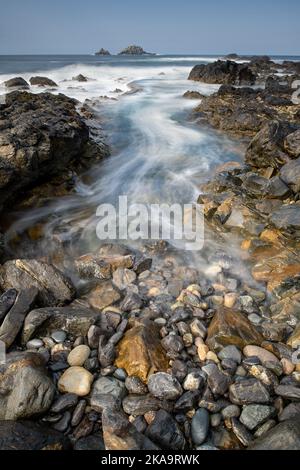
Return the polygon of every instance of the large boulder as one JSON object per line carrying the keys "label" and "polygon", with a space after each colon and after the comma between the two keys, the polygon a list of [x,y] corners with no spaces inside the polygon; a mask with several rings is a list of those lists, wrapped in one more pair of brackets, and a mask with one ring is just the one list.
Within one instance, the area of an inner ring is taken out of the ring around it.
{"label": "large boulder", "polygon": [[209,64],[202,64],[194,66],[188,77],[189,80],[201,81],[206,83],[219,84],[246,85],[254,85],[256,78],[256,76],[246,64],[240,64],[228,60],[224,61],[219,60]]}
{"label": "large boulder", "polygon": [[49,93],[34,94],[16,91],[6,95],[5,103],[0,105],[1,117],[0,158],[0,188],[1,204],[11,204],[16,198],[20,197],[20,190],[40,183],[42,179],[48,179],[65,171],[67,167],[73,163],[77,165],[83,160],[87,158],[91,152],[99,157],[103,156],[103,147],[96,145],[89,137],[89,129],[76,110],[76,101],[63,95],[53,95]]}
{"label": "large boulder", "polygon": [[20,89],[29,89],[29,86],[27,82],[21,77],[15,77],[4,82],[5,87],[9,89],[17,88]]}
{"label": "large boulder", "polygon": [[28,289],[35,286],[39,292],[39,301],[42,305],[51,306],[62,305],[71,301],[75,294],[75,290],[70,280],[63,275],[60,271],[53,266],[44,262],[32,259],[8,260],[0,269],[0,284],[3,289],[7,289],[14,288],[20,290]]}
{"label": "large boulder", "polygon": [[6,358],[6,363],[0,366],[0,420],[15,420],[29,417],[40,414],[47,411],[51,404],[55,393],[55,387],[52,381],[48,376],[45,368],[44,359],[40,354],[31,352],[23,353],[9,353]]}
{"label": "large boulder", "polygon": [[31,77],[30,80],[29,79],[31,85],[35,85],[41,87],[57,87],[58,85],[52,80],[47,77],[39,76],[33,76],[35,77]]}
{"label": "large boulder", "polygon": [[40,424],[28,421],[9,421],[5,420],[0,422],[0,450],[29,450],[27,451],[36,450],[67,450],[71,447],[69,439],[64,434]]}

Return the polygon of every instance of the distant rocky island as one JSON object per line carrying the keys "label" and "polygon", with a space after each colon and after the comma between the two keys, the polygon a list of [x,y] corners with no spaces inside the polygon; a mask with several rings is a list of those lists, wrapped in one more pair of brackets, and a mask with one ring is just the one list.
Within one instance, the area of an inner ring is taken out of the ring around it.
{"label": "distant rocky island", "polygon": [[154,53],[150,53],[145,51],[144,50],[141,46],[134,45],[130,45],[121,51],[118,55],[155,55]]}
{"label": "distant rocky island", "polygon": [[109,51],[103,48],[101,48],[97,53],[96,51],[95,55],[104,56],[109,56],[111,55]]}

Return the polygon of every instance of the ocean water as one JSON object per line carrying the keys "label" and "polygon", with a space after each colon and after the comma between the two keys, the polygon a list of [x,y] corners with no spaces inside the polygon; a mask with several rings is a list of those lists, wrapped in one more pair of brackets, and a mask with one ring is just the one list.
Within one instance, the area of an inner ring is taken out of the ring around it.
{"label": "ocean water", "polygon": [[[198,124],[192,120],[192,110],[197,104],[197,100],[189,100],[181,97],[186,90],[195,90],[205,95],[215,92],[219,86],[188,81],[187,76],[195,64],[213,62],[218,56],[146,56],[140,57],[52,56],[0,56],[0,95],[4,93],[2,82],[15,76],[21,76],[27,80],[34,75],[44,75],[54,80],[59,86],[53,93],[63,93],[83,103],[86,99],[97,115],[97,125],[105,135],[111,149],[111,157],[95,165],[78,181],[75,194],[54,200],[45,207],[32,209],[17,215],[7,234],[7,242],[17,233],[22,234],[24,230],[42,220],[47,223],[47,238],[43,247],[44,251],[50,246],[49,239],[58,233],[64,233],[64,240],[76,240],[77,248],[82,252],[95,248],[100,243],[95,234],[97,219],[95,212],[100,203],[116,203],[120,195],[126,195],[130,203],[186,203],[195,202],[200,192],[200,185],[210,177],[217,166],[228,161],[241,161],[243,157],[243,144]],[[23,245],[19,254],[23,256],[34,254],[35,247]],[[78,74],[84,74],[89,80],[83,84],[71,79]],[[40,87],[31,87],[31,92],[40,93]],[[289,58],[277,57],[278,61]]]}

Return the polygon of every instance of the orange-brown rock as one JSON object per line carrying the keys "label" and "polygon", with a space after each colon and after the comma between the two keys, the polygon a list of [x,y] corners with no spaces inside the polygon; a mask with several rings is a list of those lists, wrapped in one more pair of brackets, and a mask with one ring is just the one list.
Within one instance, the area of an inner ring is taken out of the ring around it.
{"label": "orange-brown rock", "polygon": [[100,284],[90,291],[90,292],[87,296],[87,300],[90,306],[96,310],[102,310],[107,307],[114,304],[116,302],[121,299],[121,296],[117,289],[114,287],[110,281],[102,281]]}
{"label": "orange-brown rock", "polygon": [[206,342],[211,350],[219,351],[223,346],[230,345],[235,345],[241,349],[249,344],[254,345],[259,345],[262,343],[263,339],[261,335],[249,321],[245,315],[238,311],[226,308],[222,308],[217,311],[208,329],[208,333]]}
{"label": "orange-brown rock", "polygon": [[168,360],[160,342],[159,328],[155,325],[153,321],[148,320],[141,322],[136,321],[133,327],[128,330],[118,345],[118,350],[115,365],[120,368],[124,368],[129,376],[138,376],[143,382],[147,382],[149,374],[159,371],[166,371],[168,367]]}

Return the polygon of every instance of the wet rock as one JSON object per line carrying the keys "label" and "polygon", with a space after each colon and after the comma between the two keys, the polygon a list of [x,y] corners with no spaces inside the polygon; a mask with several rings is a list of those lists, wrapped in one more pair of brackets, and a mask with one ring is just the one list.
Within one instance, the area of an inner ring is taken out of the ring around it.
{"label": "wet rock", "polygon": [[181,337],[172,332],[166,336],[162,339],[161,344],[165,350],[171,353],[176,354],[180,352],[184,349],[184,345],[183,341]]}
{"label": "wet rock", "polygon": [[168,367],[168,361],[160,342],[159,329],[154,322],[148,320],[143,322],[135,322],[132,328],[129,329],[121,340],[117,347],[117,357],[115,363],[117,367],[125,369],[128,375],[138,377],[145,383],[149,374],[158,371],[165,371]]}
{"label": "wet rock", "polygon": [[238,364],[240,364],[242,359],[242,356],[240,350],[235,346],[229,345],[221,349],[221,350],[218,354],[219,359],[223,360],[228,359],[235,361]]}
{"label": "wet rock", "polygon": [[[5,124],[1,132],[0,154],[1,158],[0,186],[1,192],[1,204],[11,205],[16,198],[20,198],[21,190],[39,185],[43,179],[49,179],[62,173],[68,168],[78,166],[93,154],[93,159],[105,157],[107,150],[103,143],[97,144],[89,138],[89,130],[82,117],[76,112],[76,101],[61,94],[55,95],[50,93],[32,94],[22,91],[14,91],[6,96],[5,104],[1,105],[1,111]],[[23,80],[8,82],[8,86],[16,86],[29,87]]]}
{"label": "wet rock", "polygon": [[103,451],[106,449],[105,448],[102,436],[99,434],[93,434],[88,436],[80,438],[81,439],[77,440],[74,446],[74,450],[93,451]]}
{"label": "wet rock", "polygon": [[48,411],[46,410],[51,406],[55,391],[55,387],[52,381],[48,376],[42,356],[35,352],[27,352],[23,353],[11,353],[7,354],[5,365],[0,365],[0,387],[1,391],[0,398],[0,419],[13,420],[25,418]]}
{"label": "wet rock", "polygon": [[0,325],[5,316],[14,304],[15,301],[18,294],[17,290],[15,289],[9,289],[1,295],[0,300]]}
{"label": "wet rock", "polygon": [[38,294],[38,290],[34,287],[28,289],[20,291],[16,299],[14,304],[6,315],[4,320],[0,328],[0,340],[4,342],[8,348],[12,345],[21,329],[26,315],[30,310],[33,306]]}
{"label": "wet rock", "polygon": [[113,411],[109,409],[105,409],[102,415],[103,436],[106,450],[156,450],[160,448],[153,443],[153,442],[137,430],[134,425],[129,422],[125,415],[121,412]]}
{"label": "wet rock", "polygon": [[174,406],[174,410],[178,412],[183,412],[185,413],[192,409],[196,406],[197,401],[199,401],[200,395],[200,390],[188,391],[182,394],[181,396],[176,402]]}
{"label": "wet rock", "polygon": [[150,375],[148,382],[148,388],[151,394],[157,398],[162,399],[170,400],[174,400],[179,397],[182,393],[182,388],[180,384],[177,379],[169,374],[162,372],[158,372],[158,373]]}
{"label": "wet rock", "polygon": [[300,400],[300,387],[291,385],[279,385],[279,386],[275,388],[275,393],[278,395],[283,397],[284,398],[292,400]]}
{"label": "wet rock", "polygon": [[91,307],[98,311],[103,309],[114,304],[121,299],[121,296],[117,289],[114,288],[113,284],[109,281],[102,281],[99,285],[92,289],[90,293],[88,294],[87,299]]}
{"label": "wet rock", "polygon": [[137,294],[133,292],[129,292],[125,297],[122,302],[120,306],[121,310],[124,312],[129,312],[133,310],[137,310],[141,308],[143,305],[143,301],[141,297]]}
{"label": "wet rock", "polygon": [[133,271],[126,268],[118,268],[113,274],[113,283],[115,284],[118,289],[123,290],[127,288],[130,285],[136,280],[136,273]]}
{"label": "wet rock", "polygon": [[32,310],[27,316],[25,320],[22,335],[22,341],[24,344],[30,340],[34,336],[48,336],[55,330],[60,329],[68,331],[69,334],[76,336],[82,334],[86,335],[90,327],[98,318],[99,314],[90,309],[83,307],[67,306],[69,307],[60,307],[54,308],[48,307]]}
{"label": "wet rock", "polygon": [[273,212],[270,216],[270,221],[274,224],[276,228],[290,230],[300,230],[300,204],[290,204],[288,205],[284,205],[279,209]]}
{"label": "wet rock", "polygon": [[23,78],[19,77],[15,77],[4,82],[5,87],[8,88],[14,88],[25,89],[29,89],[29,85],[28,84]]}
{"label": "wet rock", "polygon": [[74,366],[67,369],[60,378],[58,382],[58,388],[61,393],[73,393],[79,396],[84,396],[89,394],[92,382],[93,382],[93,375],[82,367]]}
{"label": "wet rock", "polygon": [[30,451],[35,450],[69,450],[71,446],[68,438],[59,432],[34,422],[26,421],[0,421],[0,450],[26,450]]}
{"label": "wet rock", "polygon": [[292,158],[298,158],[300,155],[300,129],[299,129],[294,132],[291,133],[285,138],[284,143],[284,147],[285,149],[289,154]]}
{"label": "wet rock", "polygon": [[213,394],[218,395],[223,395],[226,393],[231,382],[231,380],[229,376],[225,374],[219,369],[217,365],[213,364],[209,364],[209,369],[205,370],[208,374],[208,384]]}
{"label": "wet rock", "polygon": [[145,395],[137,395],[131,394],[124,398],[122,405],[125,412],[130,415],[136,416],[145,415],[146,413],[156,411],[164,406],[163,402],[162,402],[156,398],[149,394]]}
{"label": "wet rock", "polygon": [[75,394],[70,393],[61,396],[52,404],[51,409],[50,408],[51,413],[60,413],[65,411],[76,406],[78,401],[78,396]]}
{"label": "wet rock", "polygon": [[278,417],[279,421],[283,421],[288,420],[295,418],[300,417],[300,403],[290,403],[285,407],[279,415]]}
{"label": "wet rock", "polygon": [[297,418],[292,420],[288,420],[281,423],[274,427],[266,433],[261,437],[257,439],[250,445],[249,450],[300,450],[300,422]]}
{"label": "wet rock", "polygon": [[204,96],[202,94],[197,91],[193,90],[191,91],[186,91],[183,95],[184,98],[193,99],[200,99]]}
{"label": "wet rock", "polygon": [[71,412],[67,411],[66,411],[60,420],[55,423],[52,427],[54,429],[58,431],[63,432],[67,431],[68,428],[71,420]]}
{"label": "wet rock", "polygon": [[259,405],[254,404],[252,405],[248,405],[244,407],[240,416],[240,421],[251,431],[262,424],[270,418],[274,416],[275,412],[275,408],[273,406]]}
{"label": "wet rock", "polygon": [[92,408],[96,410],[101,412],[108,407],[120,407],[121,401],[126,394],[126,390],[125,386],[123,382],[113,377],[101,377],[94,383],[91,395],[91,404]]}
{"label": "wet rock", "polygon": [[287,163],[281,168],[280,173],[280,178],[292,189],[294,193],[298,193],[300,190],[300,158],[296,159]]}
{"label": "wet rock", "polygon": [[62,343],[66,340],[67,336],[67,333],[65,331],[61,330],[56,330],[58,331],[54,331],[51,335],[51,337],[57,344]]}
{"label": "wet rock", "polygon": [[245,346],[243,350],[243,354],[247,357],[258,357],[262,364],[264,364],[269,361],[278,364],[278,360],[276,356],[272,353],[259,346],[258,346],[249,345]]}
{"label": "wet rock", "polygon": [[249,378],[251,379],[246,379],[239,382],[236,382],[229,387],[229,395],[231,402],[238,405],[251,404],[251,403],[266,404],[270,402],[270,397],[269,393],[266,388],[262,385],[260,381],[253,378]]}
{"label": "wet rock", "polygon": [[43,305],[48,306],[62,305],[72,300],[75,294],[75,290],[70,281],[59,271],[53,266],[44,262],[32,259],[19,259],[7,261],[0,269],[0,285],[4,289],[14,288],[18,290],[24,290],[33,287],[37,288],[39,292],[39,300]]}
{"label": "wet rock", "polygon": [[292,335],[288,338],[287,345],[295,349],[299,347],[300,345],[300,325],[296,327]]}
{"label": "wet rock", "polygon": [[159,410],[155,415],[155,417],[151,424],[148,427],[146,434],[152,441],[164,449],[177,450],[183,450],[185,446],[185,438],[178,425],[175,421],[170,414],[163,410]]}
{"label": "wet rock", "polygon": [[288,162],[289,159],[283,147],[285,138],[295,130],[295,126],[289,123],[276,120],[267,123],[257,134],[250,143],[246,153],[246,163],[259,168],[264,168],[268,167],[279,168],[283,165]]}
{"label": "wet rock", "polygon": [[125,385],[129,393],[133,394],[142,395],[146,394],[147,392],[147,388],[145,384],[137,377],[132,376],[130,377],[126,377],[125,381]]}
{"label": "wet rock", "polygon": [[86,82],[88,81],[87,77],[83,76],[85,75],[79,74],[76,76],[72,77],[72,80],[75,81],[82,82]]}
{"label": "wet rock", "polygon": [[34,86],[35,85],[41,87],[57,87],[58,85],[52,80],[46,77],[38,76],[34,76],[29,79],[30,84]]}
{"label": "wet rock", "polygon": [[82,419],[85,413],[86,405],[86,401],[83,399],[79,401],[75,409],[74,410],[71,421],[71,425],[74,427],[78,426]]}
{"label": "wet rock", "polygon": [[203,408],[199,408],[196,412],[192,419],[191,426],[191,435],[193,442],[195,445],[199,445],[206,441],[209,429],[209,414],[207,410]]}
{"label": "wet rock", "polygon": [[76,347],[69,353],[67,360],[71,367],[72,366],[82,366],[88,358],[90,354],[90,349],[88,346],[84,345],[80,345]]}
{"label": "wet rock", "polygon": [[232,418],[231,421],[232,430],[235,435],[242,444],[247,447],[251,442],[253,439],[252,435],[242,423],[236,418]]}
{"label": "wet rock", "polygon": [[248,344],[255,344],[259,345],[262,343],[263,339],[260,334],[242,313],[234,310],[223,308],[225,309],[219,309],[214,316],[209,326],[208,330],[206,343],[207,343],[211,350],[219,350],[223,347],[229,345],[234,345],[240,348],[242,348]]}
{"label": "wet rock", "polygon": [[236,418],[239,417],[241,412],[239,407],[236,405],[228,405],[221,411],[223,419],[230,419],[236,417]]}
{"label": "wet rock", "polygon": [[242,85],[252,85],[255,83],[256,77],[248,66],[244,64],[240,64],[228,60],[224,61],[219,60],[215,62],[205,65],[196,65],[192,70],[189,75],[188,79],[191,80],[201,81],[207,83]]}
{"label": "wet rock", "polygon": [[201,388],[202,388],[203,384],[204,384],[204,380],[200,373],[196,372],[190,372],[186,377],[183,383],[183,386],[184,390],[189,391],[197,390]]}

